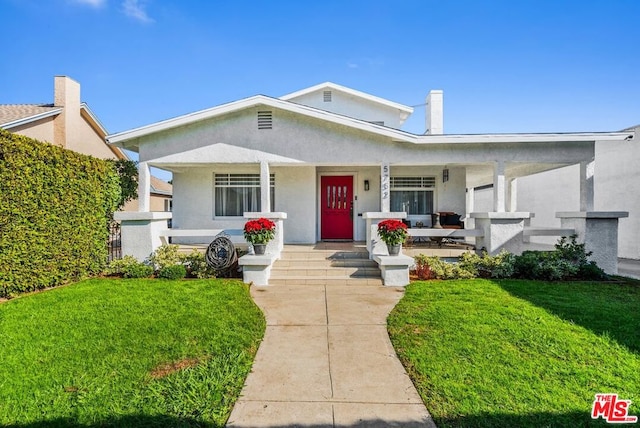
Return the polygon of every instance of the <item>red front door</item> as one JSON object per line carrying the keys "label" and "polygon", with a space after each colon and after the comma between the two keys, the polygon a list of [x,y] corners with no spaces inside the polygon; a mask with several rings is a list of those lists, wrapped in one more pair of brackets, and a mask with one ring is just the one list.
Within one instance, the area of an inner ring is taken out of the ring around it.
{"label": "red front door", "polygon": [[321,179],[321,239],[328,239],[353,240],[353,176],[323,176]]}

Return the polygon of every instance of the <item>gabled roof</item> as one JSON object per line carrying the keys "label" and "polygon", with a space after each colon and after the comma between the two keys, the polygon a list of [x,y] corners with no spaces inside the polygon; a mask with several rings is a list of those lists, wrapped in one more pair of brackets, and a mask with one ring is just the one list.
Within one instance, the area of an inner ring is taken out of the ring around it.
{"label": "gabled roof", "polygon": [[413,108],[408,106],[397,103],[369,94],[346,87],[330,82],[326,82],[314,86],[291,93],[280,97],[281,100],[289,101],[295,98],[311,93],[330,89],[336,91],[345,93],[355,97],[379,104],[402,111],[409,115],[413,113]]}
{"label": "gabled roof", "polygon": [[262,95],[258,95],[237,101],[162,121],[141,127],[107,136],[107,141],[112,144],[129,149],[134,149],[138,146],[132,140],[197,122],[214,118],[227,114],[258,106],[265,106],[280,109],[305,116],[320,119],[331,123],[340,124],[356,129],[362,130],[389,137],[397,141],[414,142],[418,136],[407,132],[375,124],[358,119],[319,109],[295,103]]}
{"label": "gabled roof", "polygon": [[59,114],[63,109],[52,104],[9,104],[7,105],[0,105],[0,127],[8,130],[11,128],[19,126]]}
{"label": "gabled roof", "polygon": [[172,194],[172,186],[171,184],[152,175],[151,174],[150,181],[151,193],[169,196],[173,195]]}

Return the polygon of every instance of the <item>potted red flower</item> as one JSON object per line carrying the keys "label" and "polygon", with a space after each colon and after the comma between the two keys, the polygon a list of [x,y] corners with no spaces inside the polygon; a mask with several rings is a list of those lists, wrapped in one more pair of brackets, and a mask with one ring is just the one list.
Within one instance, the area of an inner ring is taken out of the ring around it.
{"label": "potted red flower", "polygon": [[260,218],[255,220],[251,220],[245,223],[244,230],[244,236],[247,242],[252,244],[256,255],[265,253],[266,244],[275,237],[275,228],[276,226],[274,222],[266,218]]}
{"label": "potted red flower", "polygon": [[395,219],[387,219],[378,223],[378,233],[381,239],[387,244],[389,255],[398,255],[402,244],[405,240],[408,233],[406,224],[399,220]]}

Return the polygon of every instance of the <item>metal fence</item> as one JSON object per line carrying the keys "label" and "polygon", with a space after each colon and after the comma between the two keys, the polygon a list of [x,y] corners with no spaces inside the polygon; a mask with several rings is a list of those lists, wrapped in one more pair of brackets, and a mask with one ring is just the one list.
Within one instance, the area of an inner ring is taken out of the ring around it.
{"label": "metal fence", "polygon": [[121,228],[119,223],[112,221],[109,226],[109,235],[107,244],[108,252],[108,260],[109,262],[116,259],[120,259],[122,257],[121,236]]}

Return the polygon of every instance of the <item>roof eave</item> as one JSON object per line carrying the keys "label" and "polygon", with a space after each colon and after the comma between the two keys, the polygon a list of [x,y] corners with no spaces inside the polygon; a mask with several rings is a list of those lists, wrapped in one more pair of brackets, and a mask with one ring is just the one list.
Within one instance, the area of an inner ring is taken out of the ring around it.
{"label": "roof eave", "polygon": [[341,115],[291,102],[260,95],[248,98],[166,120],[131,130],[106,136],[108,143],[124,148],[131,148],[134,144],[126,144],[141,137],[172,129],[189,124],[223,115],[232,112],[261,105],[277,108],[336,123],[385,136],[407,142],[413,142],[417,135]]}
{"label": "roof eave", "polygon": [[0,127],[7,130],[34,122],[40,120],[50,117],[55,116],[61,113],[63,109],[61,108],[56,109],[34,115],[23,118],[18,119],[8,122],[4,124],[0,124]]}
{"label": "roof eave", "polygon": [[557,142],[563,141],[570,142],[619,141],[633,138],[633,132],[599,132],[581,133],[538,133],[516,134],[459,134],[437,135],[420,135],[416,141],[417,144],[467,144],[498,143],[534,143]]}

